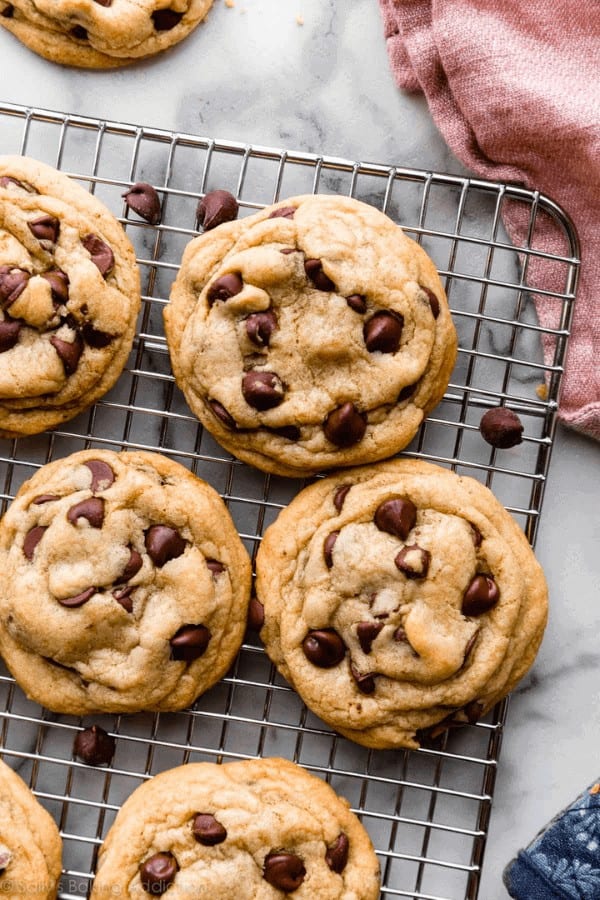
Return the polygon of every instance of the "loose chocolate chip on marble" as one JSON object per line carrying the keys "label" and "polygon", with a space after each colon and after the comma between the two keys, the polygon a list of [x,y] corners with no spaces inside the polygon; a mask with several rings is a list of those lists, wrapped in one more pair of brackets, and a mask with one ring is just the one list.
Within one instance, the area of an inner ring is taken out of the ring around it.
{"label": "loose chocolate chip on marble", "polygon": [[207,302],[212,306],[215,302],[220,301],[225,302],[242,291],[244,286],[242,278],[239,273],[228,273],[215,280],[207,292]]}
{"label": "loose chocolate chip on marble", "polygon": [[88,602],[97,591],[96,587],[89,587],[84,591],[71,597],[63,598],[57,598],[59,603],[63,606],[69,608],[78,608]]}
{"label": "loose chocolate chip on marble", "polygon": [[[14,14],[14,6],[11,4],[7,4],[2,11],[0,15],[5,18],[12,18]],[[6,186],[2,184],[1,186]]]}
{"label": "loose chocolate chip on marble", "polygon": [[306,870],[302,859],[294,854],[283,851],[273,851],[265,857],[263,872],[264,879],[275,888],[286,893],[290,893],[298,889],[303,882],[306,875]]}
{"label": "loose chocolate chip on marble", "polygon": [[219,189],[209,192],[198,202],[197,209],[197,221],[199,225],[203,227],[204,231],[210,230],[222,224],[236,219],[239,209],[239,205],[235,197],[228,191]]}
{"label": "loose chocolate chip on marble", "polygon": [[102,460],[96,459],[85,461],[84,465],[90,470],[92,478],[91,483],[91,489],[93,492],[106,490],[114,483],[115,477],[114,471],[109,464]]}
{"label": "loose chocolate chip on marble", "polygon": [[161,207],[160,200],[156,191],[151,184],[143,182],[137,182],[130,187],[122,196],[125,200],[127,207],[137,214],[143,219],[154,226],[159,223],[161,218]]}
{"label": "loose chocolate chip on marble", "polygon": [[42,505],[48,502],[54,501],[60,499],[60,495],[50,494],[44,494],[36,496],[32,501],[32,504],[38,505]]}
{"label": "loose chocolate chip on marble", "polygon": [[27,223],[32,234],[40,241],[48,241],[52,243],[56,243],[60,230],[60,222],[55,216],[45,215]]}
{"label": "loose chocolate chip on marble", "polygon": [[264,624],[264,605],[254,596],[252,596],[249,603],[247,624],[249,629],[257,632],[261,630]]}
{"label": "loose chocolate chip on marble", "polygon": [[303,650],[306,657],[313,664],[321,668],[331,668],[339,664],[345,656],[346,648],[342,639],[334,629],[310,630],[303,641]]}
{"label": "loose chocolate chip on marble", "polygon": [[218,560],[212,558],[206,558],[206,564],[213,577],[215,578],[226,570],[226,566]]}
{"label": "loose chocolate chip on marble", "polygon": [[349,307],[357,313],[362,314],[366,312],[367,306],[366,298],[362,295],[358,294],[353,294],[345,298]]}
{"label": "loose chocolate chip on marble", "polygon": [[33,557],[36,548],[48,526],[34,526],[25,535],[23,546],[23,552],[27,559],[31,561]]}
{"label": "loose chocolate chip on marble", "polygon": [[492,576],[483,574],[478,574],[473,579],[463,596],[461,611],[466,616],[479,616],[493,608],[497,603],[499,599],[499,590]]}
{"label": "loose chocolate chip on marble", "polygon": [[151,15],[156,31],[166,31],[171,30],[178,25],[182,18],[183,14],[167,8],[154,11]]}
{"label": "loose chocolate chip on marble", "polygon": [[269,309],[265,311],[253,313],[246,318],[245,322],[246,332],[248,337],[251,342],[260,347],[269,347],[271,337],[277,326],[277,317],[274,311]]}
{"label": "loose chocolate chip on marble", "polygon": [[418,579],[425,578],[428,572],[431,559],[430,552],[416,544],[411,545],[407,545],[395,556],[395,566],[409,579]]}
{"label": "loose chocolate chip on marble", "polygon": [[372,649],[372,643],[384,627],[382,623],[378,622],[364,621],[357,624],[357,636],[362,650],[365,654],[369,654]]}
{"label": "loose chocolate chip on marble", "polygon": [[259,411],[264,411],[280,405],[285,395],[285,387],[279,377],[275,372],[251,370],[243,375],[242,382],[242,393],[248,405]]}
{"label": "loose chocolate chip on marble", "polygon": [[322,261],[319,259],[306,259],[304,263],[304,267],[306,275],[313,283],[318,290],[330,292],[335,290],[335,286],[332,280],[327,276],[322,267]]}
{"label": "loose chocolate chip on marble", "polygon": [[345,833],[341,832],[332,844],[328,846],[325,857],[326,862],[330,869],[339,875],[344,870],[347,864],[349,852],[349,839]]}
{"label": "loose chocolate chip on marble", "polygon": [[399,403],[403,402],[413,396],[417,389],[418,383],[413,384],[409,385],[402,388],[398,395],[397,402]]}
{"label": "loose chocolate chip on marble", "polygon": [[77,332],[72,342],[63,340],[53,335],[50,339],[50,343],[55,349],[63,365],[66,376],[73,375],[77,369],[79,361],[84,349],[83,341]]}
{"label": "loose chocolate chip on marble", "polygon": [[102,728],[96,725],[91,726],[77,733],[74,741],[73,748],[74,754],[88,764],[95,766],[109,764],[113,758],[116,746],[115,739],[111,736]]}
{"label": "loose chocolate chip on marble", "polygon": [[70,30],[70,35],[77,39],[82,40],[87,40],[88,36],[87,30],[83,26],[77,25]]}
{"label": "loose chocolate chip on marble", "polygon": [[394,353],[399,349],[404,322],[403,315],[389,311],[381,311],[374,314],[364,325],[363,333],[366,349],[370,352]]}
{"label": "loose chocolate chip on marble", "polygon": [[272,433],[291,441],[298,441],[301,436],[300,428],[294,425],[290,425],[267,429]]}
{"label": "loose chocolate chip on marble", "polygon": [[81,333],[86,344],[95,349],[102,349],[109,345],[114,340],[115,336],[107,332],[94,328],[90,322],[84,322],[81,328]]}
{"label": "loose chocolate chip on marble", "polygon": [[5,310],[18,298],[25,288],[31,276],[28,272],[19,268],[5,265],[0,266],[0,303]]}
{"label": "loose chocolate chip on marble", "polygon": [[480,547],[483,539],[482,535],[478,528],[471,523],[470,523],[473,542],[475,548]]}
{"label": "loose chocolate chip on marble", "polygon": [[164,566],[167,562],[180,556],[184,553],[187,543],[185,540],[175,528],[164,525],[153,525],[145,532],[145,546],[148,554],[156,566],[160,567]]}
{"label": "loose chocolate chip on marble", "polygon": [[130,556],[123,571],[114,584],[117,585],[125,583],[137,574],[138,571],[142,568],[143,562],[142,557],[139,552],[132,547],[129,547],[130,552]]}
{"label": "loose chocolate chip on marble", "polygon": [[279,217],[284,218],[292,219],[294,216],[296,211],[296,207],[281,207],[271,212],[268,218],[270,219]]}
{"label": "loose chocolate chip on marble", "polygon": [[139,872],[142,888],[148,893],[155,896],[159,896],[165,893],[174,882],[176,875],[179,870],[179,866],[174,856],[168,852],[160,852],[151,856],[140,865]]}
{"label": "loose chocolate chip on marble", "polygon": [[215,400],[209,400],[208,403],[213,413],[221,422],[224,426],[233,431],[237,430],[237,424],[231,415],[222,404]]}
{"label": "loose chocolate chip on marble", "polygon": [[114,267],[114,256],[110,247],[96,234],[90,233],[81,240],[84,247],[90,254],[92,263],[97,267],[101,275],[105,278]]}
{"label": "loose chocolate chip on marble", "polygon": [[416,522],[417,511],[415,506],[409,499],[395,498],[383,502],[377,507],[374,517],[374,523],[379,530],[388,533],[405,540]]}
{"label": "loose chocolate chip on marble", "polygon": [[15,320],[7,320],[0,321],[0,354],[11,349],[17,344],[21,327],[21,323]]}
{"label": "loose chocolate chip on marble", "polygon": [[440,305],[439,300],[435,293],[431,290],[423,285],[419,285],[422,291],[426,294],[430,304],[432,314],[435,320],[438,318],[440,311]]}
{"label": "loose chocolate chip on marble", "polygon": [[333,566],[333,559],[332,555],[334,546],[340,533],[339,531],[333,531],[324,539],[323,549],[324,559],[327,567],[330,568]]}
{"label": "loose chocolate chip on marble", "polygon": [[214,815],[207,813],[198,813],[194,818],[192,825],[192,833],[197,842],[206,846],[214,846],[219,844],[226,840],[227,836],[227,831],[223,825],[216,819]]}
{"label": "loose chocolate chip on marble", "polygon": [[368,673],[362,674],[351,664],[351,673],[360,692],[367,695],[373,694],[376,688],[374,673]]}
{"label": "loose chocolate chip on marble", "polygon": [[341,512],[346,497],[352,486],[352,484],[344,484],[339,486],[336,490],[334,494],[333,500],[334,506],[338,512]]}
{"label": "loose chocolate chip on marble", "polygon": [[51,288],[52,300],[55,305],[62,305],[67,303],[69,296],[69,279],[67,274],[61,270],[58,269],[54,270],[49,270],[41,275],[49,284]]}
{"label": "loose chocolate chip on marble", "polygon": [[0,843],[0,874],[3,874],[12,860],[13,855],[9,848],[4,844]]}
{"label": "loose chocolate chip on marble", "polygon": [[201,657],[205,652],[209,644],[212,635],[209,629],[202,625],[187,624],[180,627],[174,636],[170,639],[171,651],[171,655],[174,660],[180,661],[191,662]]}
{"label": "loose chocolate chip on marble", "polygon": [[519,416],[511,410],[504,407],[498,407],[487,411],[482,417],[479,426],[483,439],[494,447],[502,449],[512,448],[522,442],[523,426]]}
{"label": "loose chocolate chip on marble", "polygon": [[351,402],[347,402],[328,414],[323,427],[326,438],[332,443],[341,448],[349,447],[359,442],[364,436],[366,429],[366,420]]}
{"label": "loose chocolate chip on marble", "polygon": [[131,613],[133,610],[133,599],[131,595],[135,588],[134,586],[127,586],[127,587],[112,592],[114,599],[124,608],[126,612]]}
{"label": "loose chocolate chip on marble", "polygon": [[72,524],[76,525],[79,519],[83,518],[88,521],[91,527],[98,528],[102,527],[104,519],[104,499],[96,497],[90,497],[72,506],[67,512],[67,520]]}

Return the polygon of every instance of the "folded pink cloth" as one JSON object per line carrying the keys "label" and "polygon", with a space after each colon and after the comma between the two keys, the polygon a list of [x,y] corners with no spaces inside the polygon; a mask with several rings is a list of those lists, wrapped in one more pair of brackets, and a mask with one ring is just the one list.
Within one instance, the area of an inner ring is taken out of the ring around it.
{"label": "folded pink cloth", "polygon": [[[582,248],[582,266],[559,412],[565,423],[600,440],[600,5],[597,0],[495,0],[380,0],[391,67],[401,88],[424,91],[434,120],[454,154],[476,174],[499,181],[518,182],[549,196],[565,209],[576,225]],[[541,261],[530,266],[528,281],[538,288],[564,292],[564,273]],[[536,246],[554,253],[564,253],[564,242],[548,216],[543,218]],[[516,204],[510,204],[503,217],[508,232],[517,247],[523,242],[527,218],[520,215]],[[544,327],[557,328],[560,303],[535,297],[539,320]],[[547,364],[551,359],[552,346],[545,345]]]}

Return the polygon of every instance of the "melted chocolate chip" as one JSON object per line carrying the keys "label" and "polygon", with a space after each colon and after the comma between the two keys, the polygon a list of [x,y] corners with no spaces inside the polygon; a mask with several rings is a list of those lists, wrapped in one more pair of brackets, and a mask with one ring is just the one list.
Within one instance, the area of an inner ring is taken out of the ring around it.
{"label": "melted chocolate chip", "polygon": [[407,545],[399,552],[395,558],[395,565],[408,579],[421,579],[427,576],[431,559],[431,553],[416,544],[412,545]]}
{"label": "melted chocolate chip", "polygon": [[159,223],[161,218],[161,207],[160,200],[156,191],[151,184],[143,182],[137,182],[131,186],[131,188],[122,195],[128,208],[130,209],[150,224],[155,225]]}
{"label": "melted chocolate chip", "polygon": [[383,623],[368,621],[358,622],[357,629],[357,636],[362,650],[365,654],[369,654],[372,649],[372,644],[383,628]]}
{"label": "melted chocolate chip", "polygon": [[80,25],[75,25],[70,31],[71,36],[77,39],[82,40],[87,40],[88,36],[88,32],[84,27]]}
{"label": "melted chocolate chip", "polygon": [[183,17],[183,14],[167,8],[154,11],[151,15],[156,31],[166,31],[171,30],[177,26]]}
{"label": "melted chocolate chip", "polygon": [[26,287],[31,276],[28,272],[19,268],[4,265],[0,267],[0,303],[5,310],[11,306],[20,295]]}
{"label": "melted chocolate chip", "polygon": [[254,596],[252,596],[249,603],[247,624],[249,629],[253,631],[259,632],[262,628],[264,624],[264,605]]}
{"label": "melted chocolate chip", "polygon": [[13,855],[9,848],[5,844],[0,844],[0,876],[4,873],[11,861],[12,861]]}
{"label": "melted chocolate chip", "polygon": [[50,494],[43,494],[35,497],[32,501],[33,504],[38,505],[42,505],[48,502],[54,501],[60,499],[60,495]]}
{"label": "melted chocolate chip", "polygon": [[279,252],[284,255],[289,255],[295,252],[297,252],[296,248],[292,247],[287,247],[289,248],[281,248]]}
{"label": "melted chocolate chip", "polygon": [[364,325],[363,333],[366,349],[370,352],[394,353],[399,349],[404,322],[403,316],[398,313],[387,311],[381,311],[374,314]]}
{"label": "melted chocolate chip", "polygon": [[128,586],[122,589],[113,591],[112,594],[115,600],[124,608],[126,612],[131,613],[133,610],[133,599],[131,595],[136,588],[133,586]]}
{"label": "melted chocolate chip", "polygon": [[212,306],[215,302],[220,301],[225,302],[242,291],[244,286],[242,278],[239,273],[228,273],[215,280],[207,291],[207,302]]}
{"label": "melted chocolate chip", "polygon": [[27,223],[32,234],[40,241],[48,241],[52,243],[56,243],[60,230],[60,222],[55,216],[45,215]]}
{"label": "melted chocolate chip", "polygon": [[[11,4],[7,4],[2,11],[0,15],[5,18],[12,18],[14,14],[14,6]],[[6,185],[2,184],[0,185],[4,187]],[[14,180],[13,178],[9,180]]]}
{"label": "melted chocolate chip", "polygon": [[383,502],[377,507],[374,518],[374,523],[379,530],[388,533],[405,540],[416,522],[417,509],[409,499],[394,498]]}
{"label": "melted chocolate chip", "polygon": [[335,507],[338,512],[341,512],[346,497],[352,486],[352,484],[344,484],[339,486],[336,490],[334,494],[333,501]]}
{"label": "melted chocolate chip", "polygon": [[252,370],[244,374],[242,381],[242,393],[248,405],[259,411],[263,411],[279,406],[284,399],[285,387],[278,375],[274,372]]}
{"label": "melted chocolate chip", "polygon": [[418,386],[418,382],[413,384],[405,386],[406,387],[402,388],[398,395],[397,402],[399,403],[403,402],[408,399],[414,395]]}
{"label": "melted chocolate chip", "polygon": [[294,854],[282,851],[273,851],[265,857],[263,872],[264,879],[275,888],[286,893],[290,893],[298,889],[303,882],[306,875],[306,870],[301,858]]}
{"label": "melted chocolate chip", "polygon": [[187,624],[180,627],[174,636],[170,640],[172,659],[179,661],[191,662],[199,658],[206,652],[212,635],[209,629],[202,625]]}
{"label": "melted chocolate chip", "polygon": [[351,673],[360,692],[367,695],[373,694],[376,688],[374,673],[368,673],[362,674],[351,664]]}
{"label": "melted chocolate chip", "polygon": [[334,531],[329,534],[324,541],[323,548],[324,557],[326,565],[330,569],[333,565],[333,556],[332,558],[333,549],[339,535],[340,531]]}
{"label": "melted chocolate chip", "polygon": [[84,465],[90,470],[92,478],[91,483],[91,490],[94,492],[107,490],[114,482],[115,478],[114,472],[109,464],[102,460],[96,459],[85,461]]}
{"label": "melted chocolate chip", "polygon": [[14,347],[18,341],[20,331],[22,326],[18,321],[5,319],[7,320],[0,321],[0,353],[6,352]]}
{"label": "melted chocolate chip", "polygon": [[165,852],[161,852],[153,855],[140,865],[139,872],[142,888],[148,893],[155,896],[159,896],[165,893],[173,883],[179,868],[178,864],[175,858],[171,853]]}
{"label": "melted chocolate chip", "polygon": [[91,347],[95,349],[101,349],[109,345],[114,339],[115,335],[97,329],[89,322],[84,322],[81,328],[81,333],[85,342]]}
{"label": "melted chocolate chip", "polygon": [[226,570],[226,566],[218,560],[211,558],[206,558],[206,564],[213,577],[216,578]]}
{"label": "melted chocolate chip", "polygon": [[237,430],[237,424],[231,415],[222,404],[215,400],[209,400],[208,403],[213,413],[221,422],[224,426],[233,431]]}
{"label": "melted chocolate chip", "polygon": [[349,839],[345,833],[341,832],[332,844],[328,846],[325,857],[326,862],[330,869],[339,875],[344,870],[347,864],[349,852]]}
{"label": "melted chocolate chip", "polygon": [[76,333],[73,341],[69,342],[61,339],[53,335],[50,339],[50,343],[55,349],[63,365],[66,376],[73,375],[77,369],[79,361],[84,349],[83,341],[78,333]]}
{"label": "melted chocolate chip", "polygon": [[349,447],[359,442],[364,436],[366,429],[366,420],[351,402],[347,402],[328,414],[323,427],[326,438],[332,443],[341,448]]}
{"label": "melted chocolate chip", "polygon": [[479,630],[477,630],[469,639],[465,647],[463,662],[463,666],[466,663],[478,638],[479,634]]}
{"label": "melted chocolate chip", "polygon": [[63,305],[67,303],[69,296],[69,279],[67,274],[61,270],[58,269],[54,270],[49,270],[41,275],[49,284],[51,288],[51,292],[53,303],[57,306]]}
{"label": "melted chocolate chip", "polygon": [[394,632],[393,636],[393,640],[398,643],[409,643],[405,630],[400,625]]}
{"label": "melted chocolate chip", "polygon": [[116,746],[115,739],[99,726],[93,725],[77,733],[74,741],[73,750],[74,754],[88,764],[95,766],[109,764],[113,758]]}
{"label": "melted chocolate chip", "polygon": [[227,831],[223,825],[216,819],[214,815],[207,813],[198,813],[194,818],[192,826],[192,832],[195,839],[201,844],[207,846],[214,846],[219,844],[226,840],[227,836]]}
{"label": "melted chocolate chip", "polygon": [[471,523],[469,523],[471,528],[472,537],[475,548],[480,548],[483,538],[481,533],[478,528]]}
{"label": "melted chocolate chip", "polygon": [[346,302],[351,309],[360,314],[365,313],[367,308],[367,303],[365,295],[355,294],[346,297]]}
{"label": "melted chocolate chip", "polygon": [[472,701],[464,707],[464,712],[470,725],[476,724],[482,716],[484,708],[484,705],[478,701]]}
{"label": "melted chocolate chip", "polygon": [[482,574],[478,574],[473,579],[463,596],[461,611],[465,616],[476,617],[481,615],[493,608],[497,603],[499,599],[499,590],[492,576]]}
{"label": "melted chocolate chip", "polygon": [[271,212],[268,218],[270,219],[279,217],[291,219],[294,217],[296,211],[296,207],[287,206],[289,207],[281,207]]}
{"label": "melted chocolate chip", "polygon": [[90,233],[81,240],[84,247],[90,254],[91,260],[98,269],[101,275],[105,278],[114,267],[114,256],[110,247],[97,235]]}
{"label": "melted chocolate chip", "polygon": [[112,3],[112,0],[94,0],[97,4],[102,6],[105,7],[110,7]]}
{"label": "melted chocolate chip", "polygon": [[272,433],[291,441],[298,441],[301,436],[301,431],[297,426],[290,425],[267,429]]}
{"label": "melted chocolate chip", "polygon": [[57,598],[59,603],[63,606],[69,608],[77,608],[87,603],[96,592],[96,587],[89,587],[84,591],[74,596],[65,598]]}
{"label": "melted chocolate chip", "polygon": [[138,571],[142,568],[143,560],[139,552],[132,547],[130,547],[130,556],[123,571],[119,577],[115,582],[115,585],[125,583],[136,575]]}
{"label": "melted chocolate chip", "polygon": [[307,276],[318,290],[330,292],[335,290],[335,286],[332,280],[327,276],[322,267],[322,261],[319,259],[306,259],[304,263],[304,268]]}
{"label": "melted chocolate chip", "polygon": [[501,449],[508,449],[522,443],[523,426],[521,420],[513,411],[503,407],[497,407],[486,412],[481,419],[479,427],[484,440],[492,446]]}
{"label": "melted chocolate chip", "polygon": [[176,529],[165,525],[153,525],[145,532],[145,546],[148,554],[156,566],[160,567],[164,566],[167,562],[180,556],[184,553],[187,543]]}
{"label": "melted chocolate chip", "polygon": [[76,525],[81,518],[86,519],[93,528],[101,528],[104,520],[104,501],[102,498],[92,497],[79,502],[71,507],[67,512],[67,520],[72,524]]}
{"label": "melted chocolate chip", "polygon": [[313,664],[321,668],[331,668],[337,665],[344,659],[346,648],[342,639],[334,629],[310,630],[303,641],[303,650],[306,657]]}
{"label": "melted chocolate chip", "polygon": [[27,559],[31,561],[33,557],[36,548],[48,526],[34,526],[25,535],[23,546],[23,552]]}
{"label": "melted chocolate chip", "polygon": [[421,289],[427,296],[431,309],[432,314],[435,320],[438,318],[440,311],[440,305],[439,300],[435,293],[431,290],[423,285],[418,285]]}
{"label": "melted chocolate chip", "polygon": [[206,231],[210,230],[226,222],[235,220],[238,214],[239,209],[239,205],[235,197],[229,192],[225,190],[215,190],[206,194],[199,202],[197,206],[197,222]]}
{"label": "melted chocolate chip", "polygon": [[245,321],[246,332],[248,337],[251,342],[260,347],[269,347],[271,337],[277,326],[277,316],[273,310],[267,310],[262,312],[253,313],[248,316]]}

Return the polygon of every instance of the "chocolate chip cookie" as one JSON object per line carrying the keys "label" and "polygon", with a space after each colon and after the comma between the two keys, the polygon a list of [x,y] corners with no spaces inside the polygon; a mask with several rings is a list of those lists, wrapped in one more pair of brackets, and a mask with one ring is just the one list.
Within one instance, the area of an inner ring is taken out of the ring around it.
{"label": "chocolate chip cookie", "polygon": [[29,697],[54,711],[77,714],[99,711],[180,710],[212,685],[227,671],[243,640],[250,586],[250,562],[223,501],[213,489],[182,466],[155,453],[86,450],[44,466],[22,486],[0,524],[0,651],[13,675]]}
{"label": "chocolate chip cookie", "polygon": [[214,0],[9,0],[0,0],[0,25],[10,31],[24,44],[39,55],[53,62],[84,68],[110,68],[122,66],[161,52],[182,40],[204,19]]}
{"label": "chocolate chip cookie", "polygon": [[54,900],[57,895],[57,888],[62,869],[62,844],[57,826],[47,811],[42,807],[22,780],[10,767],[0,760],[0,895],[11,900],[22,900],[30,897],[36,900]]}
{"label": "chocolate chip cookie", "polygon": [[15,437],[41,432],[75,416],[111,388],[121,373],[131,349],[140,302],[139,275],[132,246],[119,223],[102,203],[65,175],[44,164],[26,157],[0,156],[0,437]]}
{"label": "chocolate chip cookie", "polygon": [[260,633],[269,656],[311,709],[336,730],[360,744],[371,747],[417,747],[434,733],[460,723],[473,723],[514,687],[531,666],[543,634],[547,613],[547,592],[544,576],[522,531],[487,488],[474,480],[421,461],[394,460],[330,476],[303,490],[267,530],[257,556],[257,595],[264,608],[265,623]]}
{"label": "chocolate chip cookie", "polygon": [[204,897],[214,900],[272,900],[292,893],[300,900],[376,900],[379,896],[379,868],[372,844],[360,821],[329,785],[288,760],[274,758],[222,764],[194,763],[163,772],[136,789],[121,809],[101,849],[91,900],[117,895],[123,898],[139,898],[167,893],[175,898]]}
{"label": "chocolate chip cookie", "polygon": [[190,407],[226,450],[264,471],[298,477],[327,468],[372,462],[392,455],[409,443],[427,412],[442,399],[456,356],[456,335],[440,280],[431,260],[390,218],[367,204],[343,196],[299,196],[240,220],[225,223],[189,243],[164,318],[173,371]]}

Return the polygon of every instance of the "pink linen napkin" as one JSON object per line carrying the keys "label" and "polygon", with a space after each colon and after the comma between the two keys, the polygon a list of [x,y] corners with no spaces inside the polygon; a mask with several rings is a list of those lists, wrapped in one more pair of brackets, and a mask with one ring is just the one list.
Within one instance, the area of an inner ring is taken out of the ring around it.
{"label": "pink linen napkin", "polygon": [[[410,91],[423,91],[436,124],[455,155],[477,175],[499,181],[517,182],[548,195],[565,209],[576,225],[582,249],[582,266],[559,412],[564,423],[600,440],[600,5],[597,0],[432,0],[380,0],[391,67],[399,86]],[[542,262],[529,269],[529,282],[552,291],[564,291],[564,278]],[[549,217],[544,217],[536,247],[564,254],[564,242]],[[503,216],[510,237],[517,246],[524,240],[526,221],[518,212],[517,204],[511,204]],[[558,327],[558,303],[536,296],[538,318],[544,327]],[[545,346],[546,362],[552,360],[552,346]]]}

